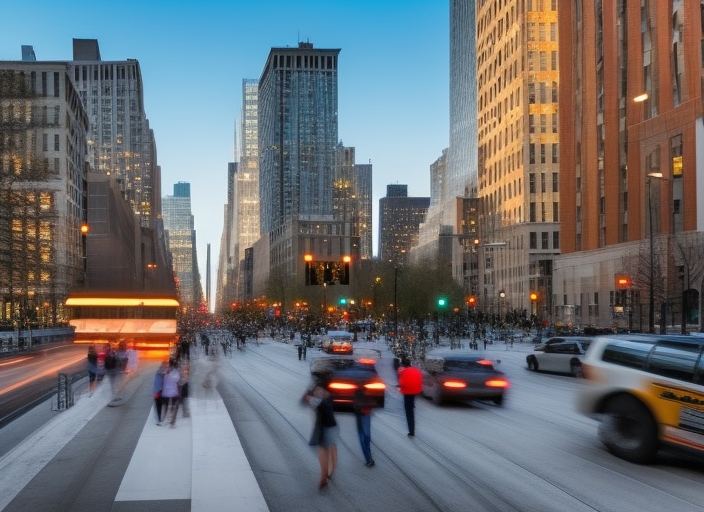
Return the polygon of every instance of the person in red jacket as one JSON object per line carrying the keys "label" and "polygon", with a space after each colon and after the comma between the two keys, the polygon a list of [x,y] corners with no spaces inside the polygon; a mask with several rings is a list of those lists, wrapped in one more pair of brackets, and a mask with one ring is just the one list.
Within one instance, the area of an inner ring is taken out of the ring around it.
{"label": "person in red jacket", "polygon": [[414,415],[415,397],[422,392],[422,375],[419,369],[412,366],[410,360],[405,356],[401,362],[401,366],[398,370],[399,381],[398,382],[398,387],[404,398],[404,405],[408,428],[408,437],[414,437],[415,433],[415,419]]}

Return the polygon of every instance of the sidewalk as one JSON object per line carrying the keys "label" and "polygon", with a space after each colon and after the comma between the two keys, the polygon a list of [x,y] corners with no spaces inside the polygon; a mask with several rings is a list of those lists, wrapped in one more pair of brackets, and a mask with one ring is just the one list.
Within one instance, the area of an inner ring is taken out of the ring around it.
{"label": "sidewalk", "polygon": [[[107,407],[111,397],[108,382],[101,384],[92,395],[83,395],[72,408],[58,414],[0,459],[0,510],[63,510],[76,509],[136,511],[150,509],[205,511],[269,511],[223,401],[215,388],[205,388],[202,381],[206,378],[208,360],[193,358],[190,385],[190,417],[186,418],[179,412],[175,428],[156,425],[150,388],[155,365],[143,364],[122,390],[123,399],[118,407]],[[67,496],[76,501],[66,504]],[[107,494],[96,499],[96,493]]]}

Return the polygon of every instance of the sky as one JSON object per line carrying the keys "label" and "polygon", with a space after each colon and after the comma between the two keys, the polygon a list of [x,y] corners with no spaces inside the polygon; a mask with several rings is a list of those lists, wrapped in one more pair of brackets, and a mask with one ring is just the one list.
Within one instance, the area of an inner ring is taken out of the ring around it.
{"label": "sky", "polygon": [[215,296],[214,279],[217,269],[227,184],[227,164],[234,161],[235,127],[240,118],[243,79],[259,79],[271,47],[296,47],[300,41],[313,43],[315,48],[340,48],[338,66],[339,96],[338,137],[345,146],[356,148],[356,163],[373,163],[373,252],[378,250],[378,205],[389,184],[408,184],[408,196],[430,196],[429,167],[449,144],[449,0],[169,0],[122,0],[118,2],[35,0],[0,0],[0,60],[21,60],[21,45],[33,45],[37,60],[58,61],[72,60],[72,38],[98,39],[102,60],[138,59],[142,71],[145,111],[155,135],[162,182],[162,196],[172,195],[175,182],[190,182],[201,279],[205,280],[207,244],[211,245],[211,298]]}

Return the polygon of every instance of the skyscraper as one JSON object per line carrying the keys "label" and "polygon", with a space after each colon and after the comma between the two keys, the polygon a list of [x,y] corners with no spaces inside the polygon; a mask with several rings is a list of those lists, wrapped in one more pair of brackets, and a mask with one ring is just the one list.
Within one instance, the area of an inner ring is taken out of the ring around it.
{"label": "skyscraper", "polygon": [[337,70],[339,49],[314,49],[313,44],[300,42],[297,48],[272,48],[259,81],[259,137],[260,163],[260,232],[264,236],[296,218],[332,217],[333,173],[338,135],[338,75]]}
{"label": "skyscraper", "polygon": [[351,223],[352,228],[351,233],[355,236],[359,236],[361,245],[360,254],[362,259],[370,259],[372,255],[372,164],[355,164],[355,148],[343,146],[340,142],[337,148],[335,166],[335,177],[333,183],[333,214],[335,219]]}
{"label": "skyscraper", "polygon": [[174,274],[179,284],[181,306],[197,309],[203,300],[203,294],[197,260],[196,243],[196,234],[191,207],[190,183],[180,182],[174,185],[174,196],[165,196],[162,202],[163,217],[167,249],[171,254]]}
{"label": "skyscraper", "polygon": [[[514,0],[498,4],[487,2],[477,4],[478,161],[478,196],[481,201],[479,275],[485,277],[479,281],[481,303],[497,311],[502,307],[507,310],[533,308],[533,313],[543,317],[551,311],[552,291],[552,261],[560,251],[558,98],[559,68],[558,63],[557,2],[526,2]],[[537,292],[541,301],[530,302],[530,292]]]}
{"label": "skyscraper", "polygon": [[142,77],[139,62],[134,59],[119,61],[102,61],[97,39],[73,39],[73,60],[70,64],[72,79],[88,114],[90,126],[88,137],[88,160],[92,171],[113,175],[134,212],[140,216],[142,226],[154,228],[157,214],[154,203],[161,196],[159,170],[156,165],[155,143],[144,109]]}

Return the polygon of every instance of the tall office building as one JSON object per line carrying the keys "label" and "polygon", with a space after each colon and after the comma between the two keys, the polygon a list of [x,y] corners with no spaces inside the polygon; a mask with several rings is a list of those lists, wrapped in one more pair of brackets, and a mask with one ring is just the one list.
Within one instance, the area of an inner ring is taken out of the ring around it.
{"label": "tall office building", "polygon": [[81,226],[86,220],[86,156],[88,118],[70,76],[70,70],[66,63],[44,62],[24,60],[0,62],[0,206],[0,321],[9,325],[19,319],[21,326],[51,325],[65,320],[62,305],[71,290],[85,285],[84,239],[81,234]]}
{"label": "tall office building", "polygon": [[268,234],[294,219],[332,216],[333,174],[338,136],[338,49],[314,49],[313,44],[300,42],[297,48],[272,48],[259,81],[259,135],[260,165],[260,231],[262,235]]}
{"label": "tall office building", "polygon": [[260,238],[260,183],[259,160],[259,140],[258,119],[259,115],[258,100],[259,95],[258,80],[252,79],[244,79],[242,87],[242,108],[240,136],[241,140],[241,153],[239,163],[235,175],[234,211],[235,219],[235,244],[236,268],[235,272],[237,296],[241,301],[242,272],[246,249],[251,247]]}
{"label": "tall office building", "polygon": [[418,241],[419,226],[424,220],[430,205],[430,197],[407,197],[407,185],[392,184],[387,186],[387,195],[379,200],[379,258],[383,261],[392,261],[398,263],[407,263],[412,248],[417,245]]}
{"label": "tall office building", "polygon": [[362,259],[370,259],[372,255],[372,164],[355,164],[355,148],[343,146],[340,142],[337,149],[335,164],[335,177],[333,183],[333,214],[335,219],[351,223],[351,231],[353,236],[359,236],[361,245],[360,254]]}
{"label": "tall office building", "polygon": [[[558,101],[559,68],[558,61],[557,1],[528,2],[517,1],[477,3],[478,163],[478,196],[481,201],[479,268],[479,303],[490,310],[526,310],[541,317],[550,316],[552,295],[552,263],[560,248]],[[530,292],[538,293],[539,301],[530,302]]]}
{"label": "tall office building", "polygon": [[304,255],[308,254],[320,265],[340,267],[348,256],[355,263],[362,257],[360,243],[352,221],[337,219],[333,206],[336,155],[338,144],[338,49],[315,49],[311,43],[299,43],[297,48],[272,48],[259,81],[260,221],[260,238],[253,248],[253,294],[273,296],[287,307],[286,301],[293,299],[291,291],[304,284]]}
{"label": "tall office building", "polygon": [[[216,310],[229,307],[231,303],[244,300],[243,291],[245,251],[253,246],[260,236],[259,162],[258,129],[258,79],[244,79],[242,83],[242,104],[239,137],[240,154],[238,159],[236,143],[235,158],[239,161],[228,163],[228,202],[225,209],[225,219],[220,252],[218,275],[218,287],[216,291]],[[236,129],[235,141],[238,140]]]}
{"label": "tall office building", "polygon": [[[477,189],[477,63],[475,2],[467,0],[450,0],[450,142],[446,174],[444,178],[444,200],[452,204],[445,211],[455,210],[453,203],[457,197],[476,197]],[[455,213],[450,213],[445,223],[457,227]],[[462,230],[455,229],[456,234]]]}
{"label": "tall office building", "polygon": [[468,259],[472,249],[466,227],[463,222],[466,213],[460,210],[469,203],[464,199],[477,196],[477,87],[475,2],[467,0],[450,0],[450,108],[449,146],[438,160],[431,165],[431,205],[425,221],[420,227],[418,246],[413,251],[411,260],[420,261],[429,258],[441,260],[446,264],[441,267],[451,269],[452,277],[457,283],[466,283],[470,281],[469,273],[473,268]]}
{"label": "tall office building", "polygon": [[144,108],[142,78],[139,62],[134,59],[119,61],[102,61],[98,41],[93,39],[73,39],[73,60],[70,64],[72,78],[88,115],[90,124],[88,139],[88,160],[92,171],[114,176],[125,197],[130,203],[134,212],[140,216],[142,226],[154,228],[159,213],[154,204],[161,196],[159,170],[156,165],[156,151],[154,139]]}
{"label": "tall office building", "polygon": [[165,196],[162,201],[163,213],[163,219],[167,249],[171,253],[173,272],[178,282],[182,306],[197,310],[203,301],[203,294],[197,260],[196,241],[196,234],[191,207],[190,183],[180,182],[174,185],[174,196]]}
{"label": "tall office building", "polygon": [[[557,320],[579,324],[617,325],[638,330],[664,329],[665,322],[679,326],[701,324],[701,301],[689,301],[686,290],[696,288],[701,296],[704,208],[699,207],[704,199],[704,139],[700,48],[703,35],[700,2],[652,0],[560,4],[561,85],[560,96],[560,180],[563,254],[555,263],[555,296]],[[630,287],[620,290],[616,276],[627,276]]]}

